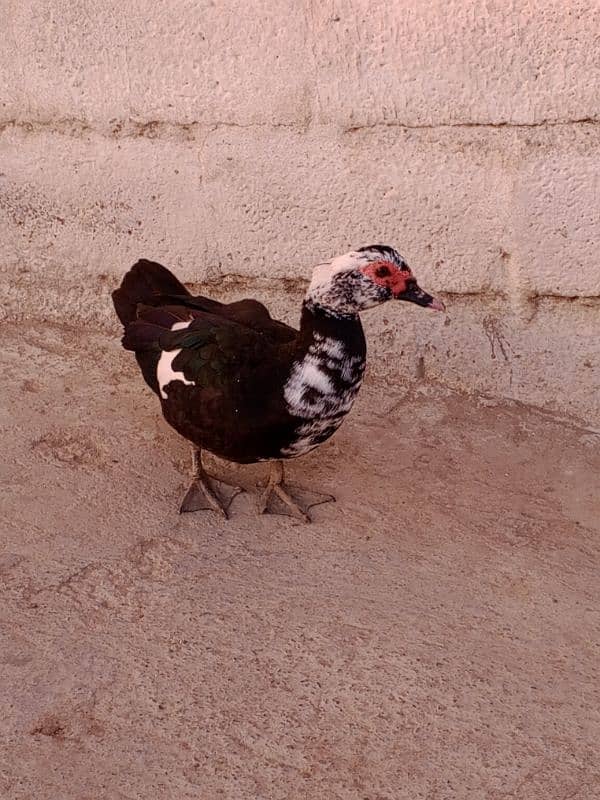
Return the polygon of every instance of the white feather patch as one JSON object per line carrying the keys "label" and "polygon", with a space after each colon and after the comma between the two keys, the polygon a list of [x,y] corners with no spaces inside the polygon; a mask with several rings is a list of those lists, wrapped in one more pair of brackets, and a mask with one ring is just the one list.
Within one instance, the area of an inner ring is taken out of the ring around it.
{"label": "white feather patch", "polygon": [[314,268],[308,291],[309,296],[318,287],[329,285],[334,275],[340,272],[351,271],[368,262],[363,254],[355,251],[350,252],[337,257],[330,261],[318,265]]}
{"label": "white feather patch", "polygon": [[[174,371],[172,365],[174,360],[182,350],[180,349],[169,351],[163,351],[159,360],[157,367],[157,380],[159,387],[161,397],[166,400],[168,396],[164,388],[172,381],[180,381],[187,385],[194,385],[194,382],[186,379],[183,371]],[[186,321],[175,322],[171,327],[172,331],[185,329],[188,328],[192,320]]]}

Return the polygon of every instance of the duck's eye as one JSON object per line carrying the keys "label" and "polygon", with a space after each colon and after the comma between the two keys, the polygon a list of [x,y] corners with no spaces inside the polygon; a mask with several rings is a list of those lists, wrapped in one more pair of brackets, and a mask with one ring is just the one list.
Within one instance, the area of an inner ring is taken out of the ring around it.
{"label": "duck's eye", "polygon": [[390,270],[388,267],[384,266],[379,266],[375,271],[375,276],[379,278],[388,277],[390,274]]}

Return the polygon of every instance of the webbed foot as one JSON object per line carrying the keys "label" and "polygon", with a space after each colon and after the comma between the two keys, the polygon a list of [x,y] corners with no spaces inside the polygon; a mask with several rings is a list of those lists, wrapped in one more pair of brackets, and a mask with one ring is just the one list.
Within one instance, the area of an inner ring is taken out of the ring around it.
{"label": "webbed foot", "polygon": [[202,510],[213,510],[220,514],[224,519],[228,519],[228,510],[234,497],[245,490],[240,487],[209,475],[204,471],[201,461],[201,451],[194,447],[192,452],[193,472],[193,480],[181,503],[179,510],[180,513],[192,512]]}
{"label": "webbed foot", "polygon": [[314,506],[328,502],[336,502],[333,495],[321,493],[295,486],[291,486],[284,483],[284,471],[282,462],[272,462],[269,478],[265,487],[258,500],[258,513],[269,513],[295,517],[306,523],[312,522],[307,512]]}

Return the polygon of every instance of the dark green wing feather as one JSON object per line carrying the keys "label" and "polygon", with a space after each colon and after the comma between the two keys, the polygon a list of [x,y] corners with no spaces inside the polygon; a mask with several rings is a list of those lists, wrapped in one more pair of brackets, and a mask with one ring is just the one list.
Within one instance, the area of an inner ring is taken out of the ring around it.
{"label": "dark green wing feather", "polygon": [[188,328],[163,333],[159,340],[159,348],[166,351],[181,350],[171,364],[174,370],[183,372],[186,379],[194,382],[198,389],[213,389],[224,395],[224,400],[238,396],[243,388],[256,382],[257,374],[263,372],[275,348],[267,335],[230,320],[208,314],[203,314],[193,319]]}
{"label": "dark green wing feather", "polygon": [[228,320],[261,333],[273,342],[285,343],[293,340],[297,337],[298,331],[283,322],[273,319],[265,305],[255,299],[245,299],[226,304],[201,296],[192,297],[171,296],[162,298],[163,302],[174,303],[191,310],[196,310]]}

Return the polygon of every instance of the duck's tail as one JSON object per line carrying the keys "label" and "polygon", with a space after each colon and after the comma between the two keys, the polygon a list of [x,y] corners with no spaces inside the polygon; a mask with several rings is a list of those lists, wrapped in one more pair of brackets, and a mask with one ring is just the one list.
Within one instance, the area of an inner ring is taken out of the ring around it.
{"label": "duck's tail", "polygon": [[116,313],[125,327],[136,319],[138,305],[154,306],[164,302],[164,297],[190,297],[189,293],[180,281],[166,268],[159,263],[141,259],[127,272],[122,281],[121,286],[112,293],[112,297]]}

